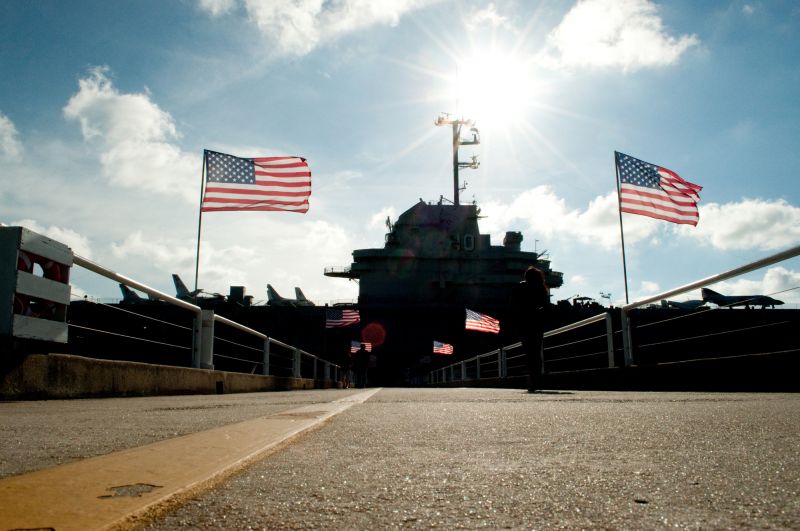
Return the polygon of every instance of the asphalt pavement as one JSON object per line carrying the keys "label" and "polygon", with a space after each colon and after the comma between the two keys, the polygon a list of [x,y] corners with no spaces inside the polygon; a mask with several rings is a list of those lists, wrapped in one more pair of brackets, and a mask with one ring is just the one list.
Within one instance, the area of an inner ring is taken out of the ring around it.
{"label": "asphalt pavement", "polygon": [[[384,529],[388,528],[627,529],[800,529],[800,394],[672,393],[567,391],[533,394],[507,389],[386,389],[334,416],[235,475],[164,510],[140,526],[148,530],[199,529]],[[11,426],[16,437],[53,438],[49,443],[31,441],[28,451],[6,441],[1,452],[3,474],[15,474],[53,464],[173,436],[320,401],[334,401],[360,390],[336,390],[205,397],[173,397],[85,401],[0,404],[4,432]],[[8,463],[28,454],[35,465]],[[28,410],[8,425],[17,407]],[[45,413],[55,404],[61,413]]]}

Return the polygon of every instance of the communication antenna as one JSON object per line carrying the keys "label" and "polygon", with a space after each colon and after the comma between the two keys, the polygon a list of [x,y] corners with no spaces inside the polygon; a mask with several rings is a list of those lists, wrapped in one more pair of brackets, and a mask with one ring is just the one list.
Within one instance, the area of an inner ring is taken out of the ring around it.
{"label": "communication antenna", "polygon": [[[470,161],[464,162],[459,162],[459,147],[463,145],[475,145],[480,144],[480,133],[475,124],[474,120],[464,119],[451,119],[449,113],[442,112],[434,123],[437,126],[452,125],[453,139],[452,145],[453,149],[454,205],[459,206],[459,192],[466,188],[466,181],[463,188],[459,186],[459,169],[463,168],[468,169],[477,169],[480,165],[476,155],[471,156]],[[464,126],[469,127],[472,135],[472,139],[467,139],[461,138],[461,131]]]}

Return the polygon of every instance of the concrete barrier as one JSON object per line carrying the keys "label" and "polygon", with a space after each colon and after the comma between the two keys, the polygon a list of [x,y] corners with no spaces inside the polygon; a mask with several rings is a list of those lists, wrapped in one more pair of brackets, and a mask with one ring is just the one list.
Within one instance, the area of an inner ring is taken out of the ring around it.
{"label": "concrete barrier", "polygon": [[29,354],[25,355],[5,353],[0,359],[0,400],[64,399],[94,397],[237,393],[334,387],[337,383],[318,380],[237,373],[131,362],[103,360],[63,354]]}

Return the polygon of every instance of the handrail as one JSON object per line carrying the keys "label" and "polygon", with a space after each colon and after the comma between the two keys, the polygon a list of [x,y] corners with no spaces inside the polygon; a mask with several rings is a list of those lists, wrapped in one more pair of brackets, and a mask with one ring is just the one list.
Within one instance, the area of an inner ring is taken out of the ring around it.
{"label": "handrail", "polygon": [[562,333],[576,329],[586,325],[595,323],[605,319],[607,312],[602,313],[562,327],[545,332],[543,337],[550,337]]}
{"label": "handrail", "polygon": [[663,299],[718,282],[788,259],[800,255],[800,244],[789,249],[716,275],[712,275],[703,279],[657,294],[638,301],[621,306],[621,308],[624,312]]}
{"label": "handrail", "polygon": [[[788,249],[749,263],[663,292],[619,307],[621,311],[621,328],[625,366],[633,365],[633,348],[630,331],[628,312],[633,309],[695,289],[726,280],[800,255],[800,244]],[[614,367],[614,351],[611,326],[611,317],[608,311],[593,316],[546,332],[543,337],[547,338],[591,324],[605,320],[607,324],[607,332],[609,367]],[[430,375],[431,379],[435,373],[440,372],[444,375],[446,370],[460,364],[471,362],[499,352],[495,350],[487,353],[480,354],[465,360],[431,371]],[[499,350],[502,357],[507,349],[518,347],[521,343],[516,343],[503,347]]]}
{"label": "handrail", "polygon": [[[198,320],[202,320],[203,311],[201,307],[167,294],[100,265],[80,255],[73,254],[73,263],[95,273],[143,292],[157,299],[164,301],[193,312]],[[317,356],[276,339],[270,337],[260,332],[235,321],[214,313],[213,320],[257,337],[269,343],[278,345],[285,348],[294,350],[303,355],[309,356],[314,359],[323,361],[333,367],[340,369],[339,365],[332,363]],[[199,339],[195,335],[195,342]],[[197,348],[196,344],[193,349]]]}
{"label": "handrail", "polygon": [[202,309],[198,306],[164,293],[100,265],[86,258],[73,253],[73,262],[78,265],[112,280],[122,283],[157,298],[191,311],[200,316]]}

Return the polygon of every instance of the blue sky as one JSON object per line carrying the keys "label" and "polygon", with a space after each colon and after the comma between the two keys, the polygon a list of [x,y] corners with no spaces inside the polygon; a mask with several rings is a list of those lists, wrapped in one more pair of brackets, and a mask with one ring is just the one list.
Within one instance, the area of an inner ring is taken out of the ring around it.
{"label": "blue sky", "polygon": [[[462,155],[477,154],[482,168],[462,173],[468,184],[461,201],[477,201],[485,216],[480,227],[499,245],[506,229],[524,232],[523,250],[547,250],[554,268],[564,272],[565,282],[554,298],[610,292],[615,302],[624,298],[613,158],[614,149],[666,167],[703,187],[697,228],[623,215],[631,299],[666,290],[780,251],[800,242],[800,63],[800,6],[792,1],[651,2],[646,0],[525,1],[337,0],[214,0],[79,2],[8,0],[0,7],[0,222],[23,225],[70,244],[74,251],[151,286],[171,292],[171,272],[193,285],[203,148],[244,156],[296,155],[308,158],[314,187],[308,214],[228,212],[204,214],[199,284],[207,290],[227,293],[229,285],[244,284],[257,301],[265,299],[267,282],[287,296],[299,285],[310,299],[322,302],[356,298],[356,283],[323,277],[324,267],[349,265],[353,248],[382,247],[386,217],[395,218],[417,201],[452,197],[450,134],[432,124],[442,110],[476,119],[484,143]],[[800,278],[800,260],[794,259],[717,287],[727,293],[771,293],[788,302],[800,303]],[[119,297],[117,286],[78,269],[73,274],[74,292],[104,298]]]}

